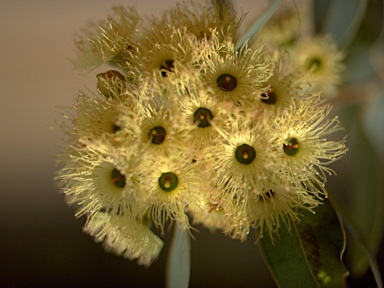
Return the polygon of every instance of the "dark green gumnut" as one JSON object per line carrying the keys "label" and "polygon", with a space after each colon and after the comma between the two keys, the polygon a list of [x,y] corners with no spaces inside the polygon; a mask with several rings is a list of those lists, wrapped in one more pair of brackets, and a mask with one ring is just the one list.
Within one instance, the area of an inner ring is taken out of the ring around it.
{"label": "dark green gumnut", "polygon": [[201,128],[205,128],[210,126],[211,125],[210,122],[213,118],[211,111],[205,108],[198,108],[195,112],[193,116],[193,120],[196,125]]}
{"label": "dark green gumnut", "polygon": [[159,126],[157,126],[150,130],[149,134],[148,136],[151,141],[152,144],[154,144],[158,145],[163,143],[165,139],[166,135],[166,131],[163,127]]}
{"label": "dark green gumnut", "polygon": [[162,190],[166,192],[170,192],[177,188],[178,184],[178,177],[174,173],[168,172],[167,173],[163,173],[158,180],[159,185]]}
{"label": "dark green gumnut", "polygon": [[173,63],[174,65],[174,60],[165,60],[161,65],[159,68],[160,68],[162,77],[167,77],[167,71],[172,72],[173,72],[174,67]]}
{"label": "dark green gumnut", "polygon": [[237,86],[237,79],[233,76],[229,74],[223,74],[219,76],[216,81],[218,86],[220,90],[228,92],[229,91],[233,91]]}
{"label": "dark green gumnut", "polygon": [[120,188],[124,188],[126,184],[126,180],[124,175],[120,173],[120,171],[118,169],[114,168],[111,173],[111,181],[116,187]]}
{"label": "dark green gumnut", "polygon": [[297,139],[295,138],[287,138],[284,142],[283,147],[284,153],[289,156],[294,156],[298,153],[299,147],[299,143]]}
{"label": "dark green gumnut", "polygon": [[256,152],[254,148],[246,144],[243,144],[236,149],[235,156],[236,159],[239,163],[247,165],[251,164],[255,159],[256,157]]}
{"label": "dark green gumnut", "polygon": [[277,100],[277,97],[273,90],[269,90],[267,93],[263,93],[262,96],[263,96],[261,100],[263,103],[270,104],[275,104]]}
{"label": "dark green gumnut", "polygon": [[114,93],[111,90],[112,88],[117,89],[115,92],[120,93],[124,90],[126,81],[125,77],[119,72],[114,70],[109,70],[108,72],[102,73],[97,74],[96,76],[98,80],[97,85],[97,89],[99,93],[107,98],[111,97]]}

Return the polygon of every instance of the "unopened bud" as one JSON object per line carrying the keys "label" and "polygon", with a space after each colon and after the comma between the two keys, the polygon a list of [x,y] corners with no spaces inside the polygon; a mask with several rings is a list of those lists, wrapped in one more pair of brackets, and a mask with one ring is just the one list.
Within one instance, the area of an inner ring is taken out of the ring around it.
{"label": "unopened bud", "polygon": [[118,95],[124,90],[126,86],[126,82],[125,78],[120,72],[113,70],[109,70],[108,72],[102,73],[97,74],[98,83],[97,84],[97,89],[100,94],[108,98],[115,96],[113,95]]}

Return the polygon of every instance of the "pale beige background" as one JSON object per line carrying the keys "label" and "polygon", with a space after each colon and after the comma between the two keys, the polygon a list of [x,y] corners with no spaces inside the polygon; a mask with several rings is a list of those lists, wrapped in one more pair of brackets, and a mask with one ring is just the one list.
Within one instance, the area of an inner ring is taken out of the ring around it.
{"label": "pale beige background", "polygon": [[[142,15],[161,11],[176,1],[133,0],[121,1],[96,1],[0,0],[0,184],[0,287],[97,287],[102,285],[112,287],[162,287],[164,283],[164,269],[167,246],[158,261],[148,269],[138,267],[135,263],[104,252],[99,244],[94,244],[93,240],[81,231],[83,220],[75,220],[73,210],[67,206],[52,180],[56,169],[53,155],[60,153],[61,131],[51,131],[55,120],[60,120],[58,106],[70,106],[79,89],[94,88],[96,71],[84,76],[74,70],[69,60],[74,56],[72,39],[78,30],[89,20],[105,19],[113,4],[135,4]],[[249,286],[274,287],[258,253],[258,249],[253,246],[253,239],[243,244],[218,234],[213,235],[202,230],[193,242],[192,272],[191,287],[244,287]],[[242,6],[244,11],[252,9],[249,19],[261,12],[264,6],[256,1],[235,2],[237,7]]]}

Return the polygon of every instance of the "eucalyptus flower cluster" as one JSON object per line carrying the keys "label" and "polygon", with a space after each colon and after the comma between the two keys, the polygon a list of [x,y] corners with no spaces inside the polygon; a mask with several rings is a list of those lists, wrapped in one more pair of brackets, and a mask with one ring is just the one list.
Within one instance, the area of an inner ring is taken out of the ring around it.
{"label": "eucalyptus flower cluster", "polygon": [[259,237],[266,233],[272,238],[282,224],[289,225],[290,221],[299,221],[299,209],[314,210],[327,195],[325,184],[327,176],[335,173],[327,166],[346,153],[345,140],[336,141],[327,139],[328,135],[342,129],[337,117],[330,117],[331,108],[323,94],[340,84],[341,56],[329,38],[319,38],[281,42],[277,36],[299,33],[294,25],[285,25],[293,31],[277,31],[272,20],[250,46],[247,41],[237,49],[237,33],[244,16],[237,18],[230,6],[213,6],[208,2],[178,4],[160,18],[142,20],[134,8],[116,7],[108,20],[89,26],[76,44],[78,52],[77,67],[90,70],[105,65],[110,65],[105,73],[97,74],[96,93],[80,92],[72,109],[64,116],[70,120],[63,124],[70,143],[61,156],[63,166],[56,177],[69,204],[75,207],[77,217],[85,216],[87,220],[84,229],[108,250],[148,266],[156,259],[164,244],[156,232],[164,233],[166,227],[175,222],[188,231],[197,223],[213,231],[219,230],[236,239],[245,240],[251,229],[256,229]]}

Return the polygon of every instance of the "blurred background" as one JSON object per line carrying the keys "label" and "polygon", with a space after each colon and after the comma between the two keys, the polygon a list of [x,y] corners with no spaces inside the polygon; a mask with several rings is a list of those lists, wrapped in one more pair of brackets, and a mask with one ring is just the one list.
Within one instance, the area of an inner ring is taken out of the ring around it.
{"label": "blurred background", "polygon": [[[57,169],[54,158],[64,144],[62,131],[53,129],[56,120],[60,121],[59,107],[71,105],[78,91],[95,88],[97,70],[87,74],[74,70],[71,61],[75,56],[73,41],[74,37],[87,21],[105,19],[111,11],[111,7],[118,4],[135,5],[141,15],[160,15],[163,10],[174,5],[177,1],[131,0],[121,1],[85,0],[80,1],[16,0],[0,0],[0,100],[0,204],[0,287],[97,287],[101,286],[118,287],[164,287],[165,262],[171,235],[165,237],[166,245],[157,261],[149,268],[140,267],[136,263],[104,252],[102,247],[81,231],[85,219],[75,219],[73,209],[68,207],[52,179]],[[346,85],[341,88],[340,96],[332,100],[352,143],[348,155],[334,166],[339,176],[331,177],[328,190],[336,192],[332,196],[351,223],[361,218],[359,230],[383,270],[384,258],[382,239],[383,205],[384,154],[382,147],[384,131],[383,56],[384,46],[381,32],[383,20],[383,0],[369,0],[353,45],[349,45],[347,61],[348,69]],[[254,241],[252,234],[244,244],[217,233],[213,235],[200,226],[192,243],[191,287],[276,287]],[[234,0],[236,11],[249,11],[248,22],[264,11],[269,1]],[[311,7],[316,10],[315,31],[324,30],[323,16],[334,1],[320,1],[315,1]],[[351,287],[358,287],[363,283],[375,287],[370,270],[363,268],[349,281]]]}

